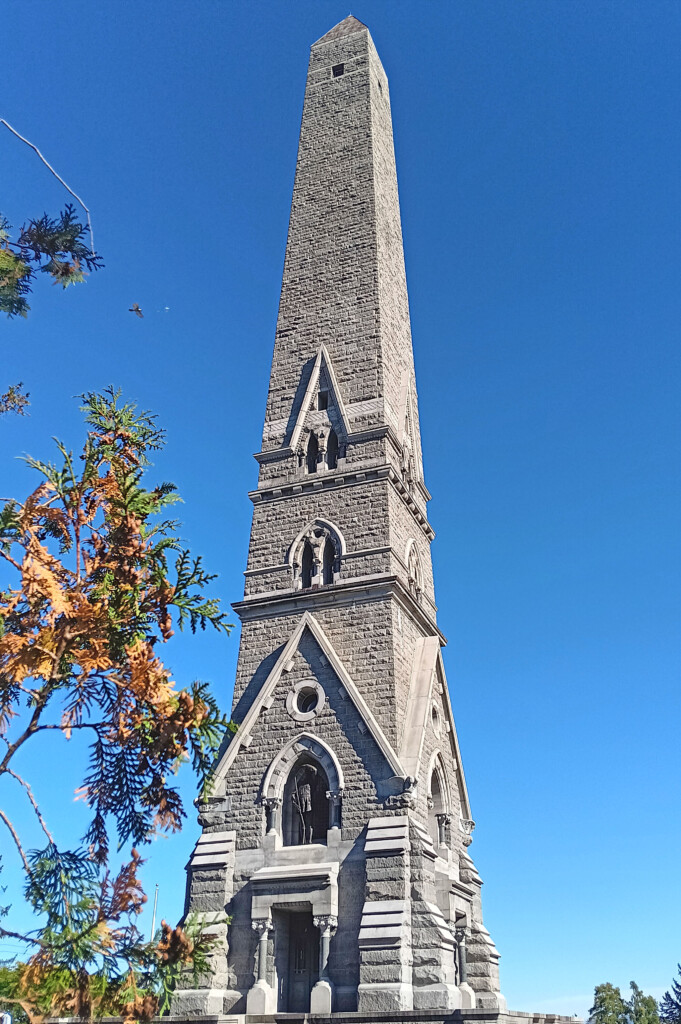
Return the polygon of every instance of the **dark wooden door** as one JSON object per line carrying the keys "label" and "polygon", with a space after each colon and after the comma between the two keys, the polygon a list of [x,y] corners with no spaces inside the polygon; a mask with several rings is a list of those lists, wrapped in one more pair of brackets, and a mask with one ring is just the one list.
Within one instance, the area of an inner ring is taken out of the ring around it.
{"label": "dark wooden door", "polygon": [[286,1012],[310,1012],[310,995],[312,988],[318,979],[319,953],[319,931],[314,927],[311,914],[303,913],[291,913],[289,917],[289,945],[287,999]]}

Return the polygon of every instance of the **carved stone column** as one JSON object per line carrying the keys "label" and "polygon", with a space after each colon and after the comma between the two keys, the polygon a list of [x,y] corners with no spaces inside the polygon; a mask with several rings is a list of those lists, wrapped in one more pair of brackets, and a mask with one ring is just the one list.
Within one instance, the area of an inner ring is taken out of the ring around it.
{"label": "carved stone column", "polygon": [[438,842],[439,846],[447,846],[447,830],[451,822],[453,816],[449,813],[438,813],[436,817],[438,828]]}
{"label": "carved stone column", "polygon": [[335,932],[338,922],[337,916],[329,915],[314,917],[313,923],[320,931],[319,978],[328,980],[328,962],[331,936]]}
{"label": "carved stone column", "polygon": [[247,995],[247,1013],[254,1015],[273,1014],[276,1010],[276,992],[267,980],[267,958],[269,934],[272,928],[272,922],[271,917],[265,918],[256,918],[251,921],[252,928],[258,935],[257,968],[257,980]]}
{"label": "carved stone column", "polygon": [[257,982],[266,982],[267,978],[267,946],[271,921],[268,919],[257,919],[252,921],[252,929],[258,933],[257,978]]}
{"label": "carved stone column", "polygon": [[331,938],[337,927],[338,921],[337,917],[333,915],[324,915],[322,916],[314,916],[313,923],[320,931],[319,972],[319,979],[313,988],[311,993],[310,1012],[314,1014],[328,1014],[332,1012],[333,992],[333,987],[328,975],[328,963]]}
{"label": "carved stone column", "polygon": [[326,791],[326,795],[330,805],[330,828],[335,829],[340,828],[340,814],[343,789]]}
{"label": "carved stone column", "polygon": [[282,799],[279,797],[266,797],[261,801],[266,811],[267,819],[266,829],[268,834],[276,834],[279,830],[279,812],[282,805]]}
{"label": "carved stone column", "polygon": [[466,940],[467,934],[466,928],[462,926],[457,926],[454,932],[457,947],[459,974],[458,981],[458,985],[462,998],[462,1009],[468,1009],[475,1008],[476,1004],[475,994],[468,982],[467,965]]}

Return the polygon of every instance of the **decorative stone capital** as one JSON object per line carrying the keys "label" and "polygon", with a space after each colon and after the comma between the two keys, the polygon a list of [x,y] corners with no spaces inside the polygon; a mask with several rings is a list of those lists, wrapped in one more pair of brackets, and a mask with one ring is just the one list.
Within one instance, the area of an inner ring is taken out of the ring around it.
{"label": "decorative stone capital", "polygon": [[470,845],[472,841],[472,834],[475,828],[475,821],[471,819],[467,819],[459,818],[459,826],[464,835],[463,844],[466,847]]}
{"label": "decorative stone capital", "polygon": [[270,930],[272,923],[270,918],[259,918],[255,919],[252,919],[251,923],[252,929],[258,933],[258,937],[261,938]]}
{"label": "decorative stone capital", "polygon": [[340,802],[343,796],[343,788],[335,790],[330,790],[326,792],[326,796],[330,803],[336,805]]}
{"label": "decorative stone capital", "polygon": [[262,798],[261,802],[264,808],[268,811],[273,811],[278,809],[282,804],[282,798],[277,796],[271,797],[267,796]]}
{"label": "decorative stone capital", "polygon": [[319,929],[321,933],[333,932],[337,929],[338,919],[335,915],[324,915],[322,916],[315,916],[313,919],[314,926]]}
{"label": "decorative stone capital", "polygon": [[456,927],[454,930],[454,936],[458,944],[465,944],[466,938],[466,929],[463,927]]}

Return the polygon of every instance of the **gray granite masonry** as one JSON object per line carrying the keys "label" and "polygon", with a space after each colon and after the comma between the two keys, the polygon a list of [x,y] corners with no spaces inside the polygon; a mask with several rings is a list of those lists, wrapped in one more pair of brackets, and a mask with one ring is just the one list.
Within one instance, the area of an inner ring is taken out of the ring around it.
{"label": "gray granite masonry", "polygon": [[203,832],[188,866],[187,907],[216,938],[211,973],[198,986],[179,989],[172,1005],[176,1019],[218,1016],[224,1022],[291,1020],[421,1021],[470,1020],[508,1023],[559,1019],[508,1014],[499,987],[499,955],[483,923],[480,879],[469,853],[474,830],[441,652],[444,639],[437,628],[427,509],[387,79],[367,28],[350,15],[311,47],[289,231],[259,467],[244,596],[235,606],[243,625],[232,712],[239,728],[221,754],[211,797],[199,807]]}

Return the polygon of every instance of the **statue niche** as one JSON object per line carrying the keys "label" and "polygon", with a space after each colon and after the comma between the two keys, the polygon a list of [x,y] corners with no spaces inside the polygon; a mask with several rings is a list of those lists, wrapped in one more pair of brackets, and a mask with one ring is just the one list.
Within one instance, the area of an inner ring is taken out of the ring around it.
{"label": "statue niche", "polygon": [[327,795],[329,784],[328,778],[323,768],[307,756],[296,762],[291,771],[284,790],[282,822],[283,842],[285,846],[306,845],[313,843],[326,844],[329,825],[329,803]]}

